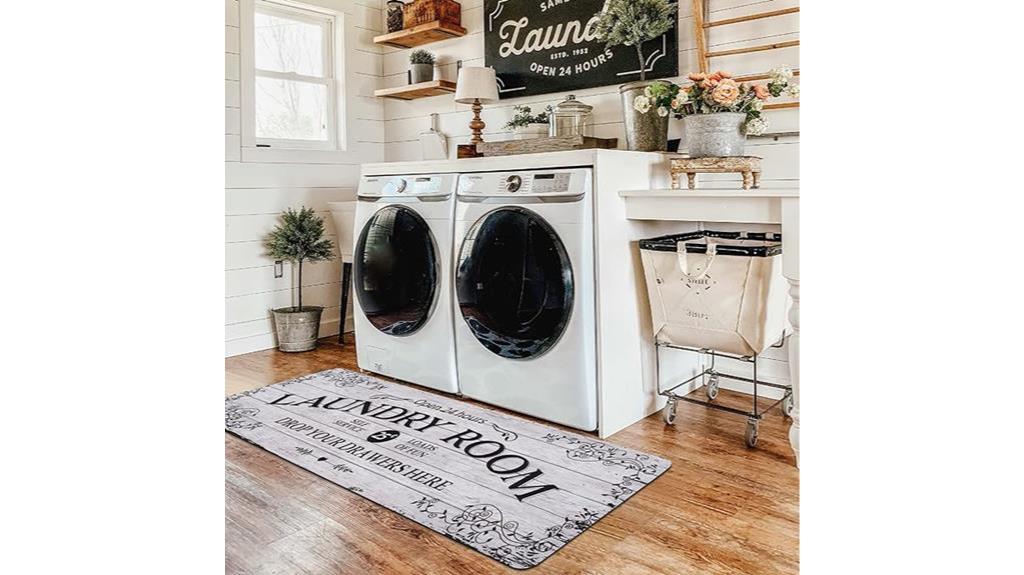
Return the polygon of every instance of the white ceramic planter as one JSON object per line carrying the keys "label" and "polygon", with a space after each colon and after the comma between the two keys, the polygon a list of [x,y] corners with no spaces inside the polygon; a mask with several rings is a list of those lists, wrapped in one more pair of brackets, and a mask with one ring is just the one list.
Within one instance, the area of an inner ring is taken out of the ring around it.
{"label": "white ceramic planter", "polygon": [[516,140],[524,140],[537,138],[546,136],[548,133],[548,124],[540,124],[538,123],[516,128],[513,131],[513,138]]}

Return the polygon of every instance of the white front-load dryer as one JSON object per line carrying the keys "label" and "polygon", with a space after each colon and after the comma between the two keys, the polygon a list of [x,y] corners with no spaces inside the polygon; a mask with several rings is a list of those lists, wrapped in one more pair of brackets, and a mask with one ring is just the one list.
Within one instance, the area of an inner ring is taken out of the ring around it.
{"label": "white front-load dryer", "polygon": [[357,196],[352,272],[357,360],[360,368],[405,381],[452,393],[458,391],[455,359],[451,294],[453,214],[457,176],[452,174],[397,176],[365,176],[361,178]]}
{"label": "white front-load dryer", "polygon": [[459,384],[463,394],[472,398],[557,423],[588,431],[597,428],[597,402],[593,236],[592,172],[588,167],[532,171],[464,174],[459,177],[455,226],[457,307],[455,329]]}

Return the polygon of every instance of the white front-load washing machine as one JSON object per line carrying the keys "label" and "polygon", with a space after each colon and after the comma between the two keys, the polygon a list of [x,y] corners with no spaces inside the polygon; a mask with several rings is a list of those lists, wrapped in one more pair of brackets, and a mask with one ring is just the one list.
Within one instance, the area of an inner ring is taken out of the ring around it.
{"label": "white front-load washing machine", "polygon": [[459,177],[455,223],[457,316],[455,323],[456,353],[461,393],[478,400],[583,430],[597,429],[597,403],[593,231],[592,171],[588,167],[531,171],[464,174]]}
{"label": "white front-load washing machine", "polygon": [[359,368],[447,392],[458,392],[454,346],[451,288],[453,215],[457,178],[455,174],[397,176],[365,176],[361,178],[357,196],[352,272],[357,359]]}

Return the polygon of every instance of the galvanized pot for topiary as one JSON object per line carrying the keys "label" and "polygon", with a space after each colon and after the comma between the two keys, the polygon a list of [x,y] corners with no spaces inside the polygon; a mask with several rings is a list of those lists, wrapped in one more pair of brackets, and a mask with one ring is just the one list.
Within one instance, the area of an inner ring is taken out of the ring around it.
{"label": "galvanized pot for topiary", "polygon": [[279,349],[284,352],[297,352],[308,351],[316,348],[321,316],[324,308],[317,306],[305,306],[301,309],[294,307],[288,307],[273,309],[274,319]]}
{"label": "galvanized pot for topiary", "polygon": [[636,97],[644,94],[646,87],[663,81],[641,81],[624,84],[619,87],[623,109],[627,146],[627,150],[640,151],[667,151],[669,116],[659,116],[654,108],[645,113],[641,113],[634,108],[634,101]]}

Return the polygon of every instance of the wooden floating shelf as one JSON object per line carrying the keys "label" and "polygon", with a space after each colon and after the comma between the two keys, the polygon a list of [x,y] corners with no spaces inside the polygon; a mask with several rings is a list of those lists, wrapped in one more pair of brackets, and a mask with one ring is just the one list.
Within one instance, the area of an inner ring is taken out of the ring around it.
{"label": "wooden floating shelf", "polygon": [[433,80],[431,81],[385,89],[375,90],[374,96],[404,100],[409,100],[447,94],[455,92],[457,83],[445,80]]}
{"label": "wooden floating shelf", "polygon": [[374,43],[400,48],[410,48],[446,39],[464,36],[467,32],[465,28],[456,25],[443,23],[439,21],[433,21],[395,32],[374,37]]}

